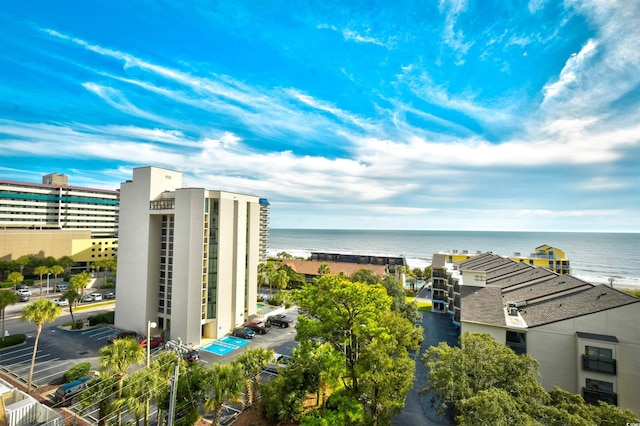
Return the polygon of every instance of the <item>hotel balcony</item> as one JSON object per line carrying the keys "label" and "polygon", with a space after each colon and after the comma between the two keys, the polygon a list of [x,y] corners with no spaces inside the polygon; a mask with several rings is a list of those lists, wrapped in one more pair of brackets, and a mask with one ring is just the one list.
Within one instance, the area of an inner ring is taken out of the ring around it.
{"label": "hotel balcony", "polygon": [[458,293],[459,295],[460,291],[460,284],[456,283],[455,285],[454,283],[453,289],[454,293]]}
{"label": "hotel balcony", "polygon": [[434,272],[432,274],[432,278],[438,278],[442,279],[447,280],[448,278],[446,273]]}
{"label": "hotel balcony", "polygon": [[442,280],[437,279],[433,281],[433,289],[446,290],[447,290],[447,282]]}
{"label": "hotel balcony", "polygon": [[444,294],[440,293],[434,293],[433,297],[432,298],[433,301],[439,301],[446,302],[448,301],[448,297]]}
{"label": "hotel balcony", "polygon": [[617,375],[617,367],[615,359],[607,359],[594,357],[590,357],[586,355],[582,355],[582,365],[584,370],[604,373],[606,374]]}
{"label": "hotel balcony", "polygon": [[597,405],[599,400],[612,405],[617,405],[617,394],[615,393],[604,392],[597,390],[593,389],[583,388],[583,396],[586,402],[592,404]]}

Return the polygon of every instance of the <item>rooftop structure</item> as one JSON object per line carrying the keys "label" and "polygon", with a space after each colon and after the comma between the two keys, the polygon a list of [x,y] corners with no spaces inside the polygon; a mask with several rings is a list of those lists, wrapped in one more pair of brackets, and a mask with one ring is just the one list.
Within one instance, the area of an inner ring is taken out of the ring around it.
{"label": "rooftop structure", "polygon": [[[523,255],[519,252],[515,252],[510,256],[502,256],[511,259],[517,262],[527,264],[533,266],[545,268],[553,272],[560,274],[571,274],[570,262],[565,253],[561,250],[548,245],[541,245],[535,249],[535,252],[528,255]],[[440,252],[444,254],[448,263],[458,264],[471,259],[477,256],[484,254],[481,250],[471,254],[468,250],[453,250]]]}
{"label": "rooftop structure", "polygon": [[388,269],[386,265],[374,264],[351,263],[345,262],[325,262],[316,260],[284,259],[281,264],[291,267],[296,272],[304,275],[307,282],[313,281],[313,279],[321,276],[319,270],[321,265],[326,264],[329,268],[331,274],[339,274],[342,272],[348,275],[351,275],[361,269],[365,269],[370,270],[381,277],[388,273]]}

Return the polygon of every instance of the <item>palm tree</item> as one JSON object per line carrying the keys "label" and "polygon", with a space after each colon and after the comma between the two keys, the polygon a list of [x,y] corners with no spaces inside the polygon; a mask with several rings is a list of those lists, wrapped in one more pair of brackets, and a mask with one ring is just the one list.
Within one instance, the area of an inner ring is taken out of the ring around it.
{"label": "palm tree", "polygon": [[53,322],[59,315],[61,311],[61,308],[57,306],[49,299],[38,299],[28,304],[24,309],[21,315],[21,319],[36,323],[36,333],[28,381],[28,392],[31,392],[32,380],[38,344],[43,324],[46,322]]}
{"label": "palm tree", "polygon": [[74,288],[80,295],[80,296],[84,295],[84,291],[88,285],[92,278],[90,273],[85,271],[78,274],[70,278],[70,287]]}
{"label": "palm tree", "polygon": [[67,289],[59,298],[64,299],[69,302],[69,310],[73,324],[75,322],[73,311],[73,308],[77,302],[81,300],[81,294],[77,291],[75,287],[72,286],[67,288]]}
{"label": "palm tree", "polygon": [[214,426],[220,425],[221,416],[224,402],[240,402],[242,397],[242,393],[244,381],[244,373],[241,365],[233,362],[228,364],[216,364],[209,370],[206,378],[205,385],[208,396],[204,404],[204,408],[207,413],[213,413],[212,422]]}
{"label": "palm tree", "polygon": [[2,328],[1,332],[0,339],[4,339],[5,335],[5,310],[7,306],[17,303],[19,301],[19,297],[16,293],[9,290],[2,290],[0,293],[0,308],[2,323]]}
{"label": "palm tree", "polygon": [[[118,410],[125,406],[134,413],[136,426],[139,426],[140,420],[145,414],[147,407],[146,400],[148,400],[149,374],[146,368],[138,371],[132,375],[125,377],[124,381],[122,398],[118,399],[114,401],[114,407]],[[145,426],[147,423],[145,419]]]}
{"label": "palm tree", "polygon": [[263,285],[269,285],[270,290],[269,295],[271,295],[271,286],[272,276],[275,271],[275,267],[273,263],[266,262],[268,263],[260,263],[258,266],[258,285],[262,286]]}
{"label": "palm tree", "polygon": [[42,295],[42,293],[43,275],[47,274],[50,272],[50,268],[46,267],[48,266],[40,265],[42,266],[39,266],[34,269],[34,273],[40,277],[40,281],[39,285],[40,289],[40,295]]}
{"label": "palm tree", "polygon": [[54,289],[57,282],[57,278],[59,274],[60,275],[64,273],[64,269],[61,265],[55,264],[50,269],[50,271],[53,275],[54,273]]}
{"label": "palm tree", "polygon": [[12,272],[7,276],[8,281],[9,281],[13,283],[14,291],[18,290],[17,289],[17,285],[23,282],[24,278],[24,276],[19,272]]}
{"label": "palm tree", "polygon": [[[122,399],[123,382],[129,367],[134,364],[141,364],[145,359],[145,352],[136,339],[129,338],[116,340],[111,344],[101,348],[100,368],[102,373],[113,375],[117,381],[117,400]],[[117,425],[121,426],[121,412],[118,408],[117,421]]]}
{"label": "palm tree", "polygon": [[331,270],[328,264],[326,263],[321,263],[318,270],[318,274],[323,276],[331,273]]}
{"label": "palm tree", "polygon": [[116,385],[116,381],[114,377],[106,375],[96,376],[91,382],[90,386],[84,389],[76,398],[77,403],[81,411],[95,407],[97,404],[98,410],[98,426],[105,426],[108,418],[113,412],[115,407],[113,403],[114,389]]}
{"label": "palm tree", "polygon": [[241,365],[246,375],[246,405],[251,407],[254,403],[259,404],[259,396],[260,374],[263,369],[268,366],[273,359],[274,355],[274,351],[270,349],[260,348],[257,348],[248,350],[237,358],[237,362]]}

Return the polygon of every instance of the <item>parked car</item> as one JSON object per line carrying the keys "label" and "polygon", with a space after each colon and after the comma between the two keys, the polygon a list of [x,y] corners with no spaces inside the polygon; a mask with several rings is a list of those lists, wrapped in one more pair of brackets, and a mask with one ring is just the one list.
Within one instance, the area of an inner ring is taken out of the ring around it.
{"label": "parked car", "polygon": [[252,330],[257,334],[265,334],[269,331],[270,327],[271,326],[268,326],[264,323],[260,321],[249,321],[244,323],[243,327],[248,328]]}
{"label": "parked car", "polygon": [[21,302],[29,302],[30,298],[30,296],[26,295],[18,295],[20,303]]}
{"label": "parked car", "polygon": [[190,363],[192,363],[197,361],[201,358],[199,358],[199,352],[195,349],[188,352],[187,352],[182,355],[184,359]]}
{"label": "parked car", "polygon": [[263,370],[274,374],[278,374],[278,370],[287,366],[290,362],[292,358],[289,356],[277,353],[275,353],[272,362]]}
{"label": "parked car", "polygon": [[[149,345],[151,349],[157,348],[158,347],[164,344],[165,340],[161,335],[157,335],[159,336],[152,336],[149,341],[150,345]],[[142,337],[139,342],[141,347],[146,348],[147,344],[147,340],[146,337]]]}
{"label": "parked car", "polygon": [[101,293],[93,293],[89,295],[91,296],[93,301],[102,301],[103,297]]}
{"label": "parked car", "polygon": [[138,334],[134,331],[122,331],[118,333],[108,337],[107,342],[108,344],[112,344],[115,340],[127,338],[138,339]]}
{"label": "parked car", "polygon": [[55,291],[58,292],[65,292],[68,288],[68,284],[56,284],[55,287]]}
{"label": "parked car", "polygon": [[81,297],[81,302],[85,303],[89,302],[93,302],[94,300],[92,296],[90,295],[85,295]]}
{"label": "parked car", "polygon": [[283,328],[286,328],[293,324],[293,321],[285,316],[286,315],[279,314],[278,315],[274,315],[267,318],[266,323],[268,325],[275,326]]}
{"label": "parked car", "polygon": [[52,301],[58,306],[69,306],[69,303],[67,299],[56,298]]}
{"label": "parked car", "polygon": [[30,296],[32,295],[31,291],[27,288],[19,288],[21,289],[17,289],[16,292],[19,296],[24,296],[22,295]]}
{"label": "parked car", "polygon": [[110,300],[115,299],[115,294],[113,292],[109,292],[105,294],[104,297],[105,300]]}
{"label": "parked car", "polygon": [[232,333],[233,336],[238,337],[245,339],[251,339],[255,336],[255,332],[249,328],[241,327],[234,329]]}

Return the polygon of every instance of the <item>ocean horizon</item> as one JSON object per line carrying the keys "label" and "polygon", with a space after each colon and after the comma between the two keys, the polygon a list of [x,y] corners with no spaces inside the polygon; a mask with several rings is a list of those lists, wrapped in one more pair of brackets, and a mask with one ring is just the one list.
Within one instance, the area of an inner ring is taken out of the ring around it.
{"label": "ocean horizon", "polygon": [[433,254],[444,251],[457,250],[472,253],[489,251],[497,255],[512,256],[514,252],[528,255],[535,252],[536,247],[547,244],[564,251],[570,262],[573,276],[595,284],[608,284],[613,277],[615,287],[640,289],[640,233],[602,232],[547,232],[525,231],[460,231],[410,230],[291,229],[271,228],[268,255],[273,256],[284,250],[294,256],[307,258],[315,251],[396,256],[405,256],[410,267],[424,267],[430,265]]}

